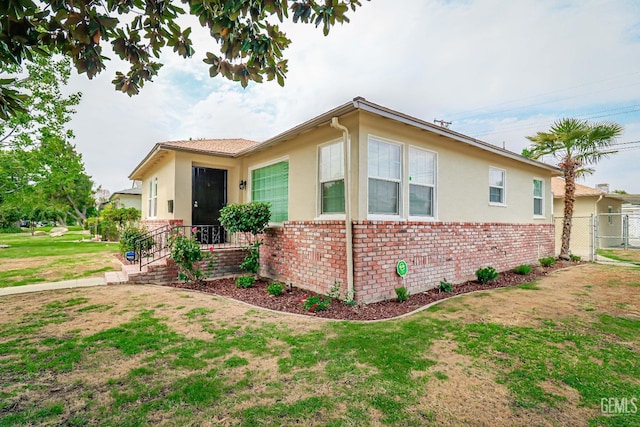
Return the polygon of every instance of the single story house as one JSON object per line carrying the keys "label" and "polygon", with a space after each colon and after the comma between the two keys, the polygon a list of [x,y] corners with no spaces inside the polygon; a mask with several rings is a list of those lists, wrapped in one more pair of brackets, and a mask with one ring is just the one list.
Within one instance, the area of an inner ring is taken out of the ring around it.
{"label": "single story house", "polygon": [[[271,204],[273,222],[261,250],[261,275],[325,294],[335,282],[341,282],[343,294],[354,292],[356,301],[371,302],[395,297],[394,288],[404,286],[413,294],[437,286],[442,279],[455,283],[473,278],[476,269],[490,265],[501,271],[554,254],[554,235],[551,178],[561,173],[554,167],[431,123],[373,103],[359,97],[260,143],[242,139],[193,140],[157,143],[128,177],[142,182],[142,218],[149,228],[178,224],[191,225],[216,224],[220,208],[229,203],[263,201]],[[399,260],[405,261],[409,270],[403,278],[395,271]]]}
{"label": "single story house", "polygon": [[[626,194],[610,193],[607,184],[601,184],[594,188],[576,183],[575,197],[570,246],[570,253],[592,260],[597,249],[608,248],[621,248],[629,238],[628,234],[629,226],[625,225],[625,219],[630,216],[624,214],[623,207],[627,201],[640,201],[640,196]],[[562,220],[564,216],[564,205],[565,183],[564,178],[552,177],[553,213],[556,224],[556,250],[559,254],[561,242],[562,228]]]}
{"label": "single story house", "polygon": [[135,208],[142,211],[142,190],[140,181],[134,181],[131,188],[119,190],[111,194],[109,201],[115,209],[122,208]]}

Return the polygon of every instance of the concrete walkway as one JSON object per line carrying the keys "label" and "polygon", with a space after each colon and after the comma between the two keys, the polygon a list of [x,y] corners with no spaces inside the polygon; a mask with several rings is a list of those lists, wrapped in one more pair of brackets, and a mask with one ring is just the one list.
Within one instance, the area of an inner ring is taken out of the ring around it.
{"label": "concrete walkway", "polygon": [[106,281],[104,277],[91,277],[89,278],[84,278],[64,281],[47,283],[41,283],[30,285],[8,287],[0,288],[0,296],[36,292],[60,289],[67,289],[79,287],[85,287],[106,285]]}

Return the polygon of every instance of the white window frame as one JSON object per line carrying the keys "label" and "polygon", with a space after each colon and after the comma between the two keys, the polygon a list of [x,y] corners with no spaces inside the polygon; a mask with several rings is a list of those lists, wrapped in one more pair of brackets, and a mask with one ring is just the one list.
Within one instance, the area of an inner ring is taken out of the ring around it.
{"label": "white window frame", "polygon": [[[410,164],[410,159],[407,157],[408,163],[407,168],[408,172],[407,183],[408,181],[407,187],[408,193],[407,197],[409,202],[408,208],[408,218],[412,221],[434,221],[437,217],[437,208],[438,204],[437,201],[438,167],[438,152],[413,145],[409,145],[408,151],[408,155],[411,156],[411,150],[415,150],[424,151],[433,154],[434,179],[432,185],[426,184],[419,184],[413,183],[410,179],[411,175]],[[410,189],[411,185],[416,185],[430,187],[433,189],[432,212],[432,216],[419,216],[411,215],[410,196]]]}
{"label": "white window frame", "polygon": [[[262,168],[285,161],[289,163],[290,166],[289,156],[288,155],[253,165],[248,168],[248,172],[247,197],[247,201],[250,202],[252,201],[252,174],[253,170]],[[288,195],[287,214],[287,218],[291,217],[290,216],[291,188],[289,184],[287,189]],[[283,222],[276,222],[270,221],[268,226],[277,227],[282,226]],[[289,170],[289,176],[291,171],[289,167]]]}
{"label": "white window frame", "polygon": [[[404,144],[400,142],[370,134],[367,137],[367,150],[366,154],[367,174],[367,181],[366,195],[367,193],[366,205],[367,219],[374,220],[402,220],[404,217],[404,190],[405,186],[403,185],[404,177]],[[400,170],[398,179],[392,179],[376,177],[370,175],[369,166],[369,159],[370,141],[372,140],[386,144],[398,146],[400,150],[400,160],[399,164]],[[389,214],[369,213],[369,180],[373,178],[392,182],[396,182],[399,184],[398,193],[398,214]]]}
{"label": "white window frame", "polygon": [[158,180],[157,176],[150,179],[149,184],[148,190],[147,205],[147,219],[153,219],[157,218],[158,192]]}
{"label": "white window frame", "polygon": [[322,184],[329,182],[337,181],[340,179],[321,179],[321,154],[322,148],[337,144],[341,145],[341,159],[343,171],[342,172],[342,176],[343,186],[345,181],[344,158],[344,139],[337,139],[318,145],[316,166],[317,168],[317,178],[318,182],[317,191],[317,207],[316,209],[317,215],[316,219],[334,220],[345,219],[345,213],[323,213],[322,200]]}
{"label": "white window frame", "polygon": [[[489,181],[489,185],[488,187],[489,191],[488,195],[489,201],[489,206],[496,206],[507,207],[507,175],[506,170],[498,167],[490,166],[488,175]],[[502,182],[503,183],[502,187],[491,185],[491,174],[492,170],[499,171],[501,172],[503,177]],[[502,188],[502,202],[492,202],[490,196],[490,187],[498,188]]]}
{"label": "white window frame", "polygon": [[[545,212],[545,205],[544,198],[545,188],[544,181],[542,178],[534,177],[532,183],[533,181],[533,194],[534,206],[534,210],[533,214],[534,218],[544,218],[546,217]],[[539,196],[535,196],[535,181],[540,181],[541,183],[541,193],[543,193]],[[540,200],[541,207],[541,211],[543,211],[539,214],[536,214],[535,209],[535,202],[536,198]]]}

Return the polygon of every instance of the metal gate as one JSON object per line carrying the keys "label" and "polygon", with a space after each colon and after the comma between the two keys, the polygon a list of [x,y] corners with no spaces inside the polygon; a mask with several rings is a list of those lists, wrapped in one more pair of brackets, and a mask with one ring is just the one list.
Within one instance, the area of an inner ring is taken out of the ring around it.
{"label": "metal gate", "polygon": [[[606,213],[597,215],[583,216],[573,216],[572,221],[570,248],[570,253],[579,256],[584,260],[606,262],[631,262],[640,265],[640,213]],[[562,217],[555,217],[554,221],[556,233],[556,254],[560,252],[562,229]]]}

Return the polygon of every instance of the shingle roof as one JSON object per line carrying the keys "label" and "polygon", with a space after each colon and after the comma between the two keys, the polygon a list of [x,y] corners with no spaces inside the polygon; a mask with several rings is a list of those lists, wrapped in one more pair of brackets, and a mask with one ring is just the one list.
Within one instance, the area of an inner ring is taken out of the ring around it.
{"label": "shingle roof", "polygon": [[[585,196],[598,196],[606,194],[606,192],[590,187],[576,183],[575,186],[576,189],[575,192],[576,197]],[[563,178],[552,177],[552,191],[554,198],[563,198],[565,193],[565,182]]]}
{"label": "shingle roof", "polygon": [[239,138],[237,139],[204,139],[162,142],[158,144],[164,148],[182,149],[184,150],[211,153],[227,154],[232,155],[244,150],[255,146],[259,144],[259,142]]}

